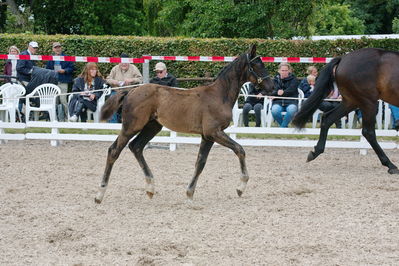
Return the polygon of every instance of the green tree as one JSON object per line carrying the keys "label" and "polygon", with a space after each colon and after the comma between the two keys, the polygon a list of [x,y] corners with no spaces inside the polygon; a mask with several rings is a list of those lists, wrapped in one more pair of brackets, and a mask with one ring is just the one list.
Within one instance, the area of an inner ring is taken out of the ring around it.
{"label": "green tree", "polygon": [[352,12],[348,5],[340,4],[331,4],[329,1],[320,5],[314,16],[314,20],[310,29],[312,35],[349,35],[364,34],[365,30],[365,26],[361,20],[357,18],[352,16]]}
{"label": "green tree", "polygon": [[399,15],[399,0],[344,0],[343,2],[349,5],[355,17],[363,21],[365,26],[365,34],[388,34],[392,33],[392,23],[393,19]]}

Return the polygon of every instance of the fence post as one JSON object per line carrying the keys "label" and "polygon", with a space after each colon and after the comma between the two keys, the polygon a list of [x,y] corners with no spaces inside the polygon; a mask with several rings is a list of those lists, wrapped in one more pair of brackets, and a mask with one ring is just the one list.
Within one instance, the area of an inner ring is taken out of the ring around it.
{"label": "fence post", "polygon": [[149,64],[150,60],[146,59],[145,58],[143,65],[142,63],[143,71],[142,69],[143,73],[143,83],[146,84],[144,83],[149,83]]}
{"label": "fence post", "polygon": [[[175,143],[170,143],[170,151],[175,151],[177,147],[177,144]],[[175,138],[177,137],[177,133],[174,131],[170,131],[170,138]]]}
{"label": "fence post", "polygon": [[[360,155],[367,155],[367,149],[360,149]],[[360,142],[363,143],[367,143],[367,141],[365,137],[363,136],[360,137]]]}
{"label": "fence post", "polygon": [[[56,147],[60,145],[60,141],[58,140],[51,140],[51,146]],[[51,128],[51,134],[57,134],[55,135],[59,134],[59,129],[57,128]],[[54,121],[51,123],[55,123]]]}

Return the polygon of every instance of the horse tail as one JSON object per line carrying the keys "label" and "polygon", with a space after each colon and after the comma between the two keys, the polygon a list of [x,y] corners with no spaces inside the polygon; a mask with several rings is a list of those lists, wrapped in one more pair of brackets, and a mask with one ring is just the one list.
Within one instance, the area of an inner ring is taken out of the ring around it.
{"label": "horse tail", "polygon": [[128,90],[123,90],[116,92],[118,93],[111,96],[111,97],[107,99],[101,110],[101,120],[107,120],[122,106],[124,97],[129,93],[130,89]]}
{"label": "horse tail", "polygon": [[314,90],[308,99],[304,101],[299,112],[295,116],[292,122],[295,127],[300,129],[305,127],[305,125],[309,118],[310,118],[320,105],[324,98],[326,98],[334,88],[334,68],[338,65],[341,60],[341,57],[336,57],[329,62],[321,71],[317,79]]}

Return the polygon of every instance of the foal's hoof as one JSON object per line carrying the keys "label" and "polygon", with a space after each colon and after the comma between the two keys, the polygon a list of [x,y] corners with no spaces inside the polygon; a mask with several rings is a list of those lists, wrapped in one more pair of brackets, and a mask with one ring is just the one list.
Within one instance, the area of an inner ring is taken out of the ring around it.
{"label": "foal's hoof", "polygon": [[315,159],[316,157],[314,152],[312,151],[310,152],[309,153],[307,158],[307,162],[309,162]]}
{"label": "foal's hoof", "polygon": [[194,191],[190,190],[186,190],[186,195],[189,200],[193,200]]}
{"label": "foal's hoof", "polygon": [[390,170],[389,168],[388,173],[393,174],[399,174],[399,169],[397,168],[393,168],[391,169]]}
{"label": "foal's hoof", "polygon": [[94,199],[95,203],[99,204],[103,201],[100,199],[96,198]]}
{"label": "foal's hoof", "polygon": [[244,192],[239,189],[236,189],[238,196],[241,197],[243,193]]}
{"label": "foal's hoof", "polygon": [[151,192],[147,191],[146,193],[149,198],[152,199],[154,194],[155,193]]}

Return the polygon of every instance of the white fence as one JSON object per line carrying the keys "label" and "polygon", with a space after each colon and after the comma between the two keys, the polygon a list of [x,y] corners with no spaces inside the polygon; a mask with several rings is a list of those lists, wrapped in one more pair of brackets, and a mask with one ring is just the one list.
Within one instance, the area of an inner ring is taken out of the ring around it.
{"label": "white fence", "polygon": [[[49,140],[52,146],[59,146],[64,140],[87,141],[113,141],[117,138],[117,133],[111,135],[95,134],[80,134],[60,133],[60,129],[96,129],[121,130],[121,124],[103,123],[82,123],[60,122],[33,122],[23,123],[10,123],[0,122],[0,143],[4,143],[7,140],[23,140],[28,139],[45,140]],[[316,144],[317,140],[296,139],[277,139],[241,138],[237,138],[237,134],[251,134],[255,135],[259,134],[298,135],[319,135],[320,129],[316,128],[307,128],[302,131],[298,131],[293,128],[255,127],[237,127],[231,126],[224,131],[243,146],[268,146],[291,147],[312,147]],[[337,140],[331,140],[327,141],[326,147],[341,148],[349,148],[360,149],[361,154],[366,154],[371,147],[361,134],[361,129],[335,129],[333,128],[329,130],[329,135],[342,136],[360,136],[359,140],[355,141]],[[168,132],[167,136],[157,136],[150,141],[153,143],[162,143],[169,144],[172,151],[176,149],[176,144],[200,144],[200,136],[179,136],[177,133],[163,127],[163,132]],[[47,128],[51,129],[51,133],[5,133],[5,129],[27,129],[30,128]],[[398,136],[397,130],[376,130],[377,136],[392,137]],[[398,143],[392,141],[379,141],[380,144],[383,149],[399,149]]]}

